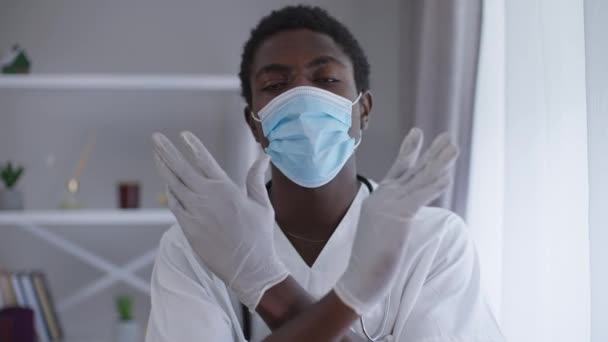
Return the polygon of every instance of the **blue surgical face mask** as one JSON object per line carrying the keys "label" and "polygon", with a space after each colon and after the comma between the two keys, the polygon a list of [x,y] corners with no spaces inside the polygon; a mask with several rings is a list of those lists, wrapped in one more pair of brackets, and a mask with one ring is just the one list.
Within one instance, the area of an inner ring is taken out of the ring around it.
{"label": "blue surgical face mask", "polygon": [[314,188],[325,185],[336,176],[353,153],[360,142],[355,143],[355,139],[349,136],[348,132],[351,126],[352,107],[361,98],[361,93],[353,103],[348,99],[319,88],[307,86],[301,86],[289,90],[274,98],[258,112],[259,119],[251,112],[254,119],[261,122],[263,132],[269,143],[265,150],[270,155],[272,163],[287,177],[295,183],[303,187]]}

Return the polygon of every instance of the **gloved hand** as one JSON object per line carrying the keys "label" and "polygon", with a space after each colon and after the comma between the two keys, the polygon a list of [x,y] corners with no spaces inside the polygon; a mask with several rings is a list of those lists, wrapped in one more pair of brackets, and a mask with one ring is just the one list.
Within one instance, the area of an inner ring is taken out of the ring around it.
{"label": "gloved hand", "polygon": [[342,301],[360,315],[367,313],[388,294],[400,270],[400,265],[408,245],[409,236],[414,228],[411,223],[418,210],[439,196],[450,184],[449,168],[458,156],[458,149],[450,140],[446,133],[439,135],[422,158],[418,160],[423,140],[423,132],[414,127],[405,138],[396,161],[385,178],[363,204],[350,260],[345,272],[334,287],[334,291]]}
{"label": "gloved hand", "polygon": [[190,163],[163,134],[157,133],[153,135],[157,167],[168,186],[169,205],[192,248],[208,268],[233,290],[241,302],[252,310],[256,307],[265,291],[288,277],[288,271],[276,255],[273,242],[274,213],[264,183],[264,175],[269,163],[269,158],[262,151],[249,171],[247,178],[247,190],[243,191],[230,179],[204,146],[192,133],[183,132],[181,139],[186,148]]}

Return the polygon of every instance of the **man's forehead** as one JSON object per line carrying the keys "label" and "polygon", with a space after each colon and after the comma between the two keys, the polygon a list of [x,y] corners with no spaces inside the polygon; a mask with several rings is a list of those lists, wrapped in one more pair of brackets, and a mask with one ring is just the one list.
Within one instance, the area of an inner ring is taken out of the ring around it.
{"label": "man's forehead", "polygon": [[324,57],[338,61],[345,65],[351,64],[349,59],[331,37],[324,34],[303,29],[280,32],[269,37],[259,46],[254,55],[253,68],[254,73],[261,68],[269,64],[296,65],[306,65],[316,59]]}

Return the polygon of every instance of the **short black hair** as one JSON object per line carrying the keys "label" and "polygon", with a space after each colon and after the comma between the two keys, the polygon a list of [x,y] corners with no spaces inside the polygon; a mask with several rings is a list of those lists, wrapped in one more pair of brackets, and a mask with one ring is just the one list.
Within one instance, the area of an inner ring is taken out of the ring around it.
{"label": "short black hair", "polygon": [[250,37],[244,46],[242,56],[239,75],[241,84],[241,93],[248,105],[252,103],[252,94],[250,80],[251,68],[255,52],[266,39],[278,33],[291,30],[305,29],[324,34],[333,39],[353,63],[355,83],[358,91],[362,92],[369,89],[370,66],[363,50],[358,42],[347,28],[322,8],[302,5],[288,6],[272,12],[260,20],[256,27],[252,29]]}

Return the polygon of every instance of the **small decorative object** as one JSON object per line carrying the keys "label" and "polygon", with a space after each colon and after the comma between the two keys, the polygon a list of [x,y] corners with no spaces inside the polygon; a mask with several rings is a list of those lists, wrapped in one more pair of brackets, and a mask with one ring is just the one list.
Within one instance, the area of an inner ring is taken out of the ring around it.
{"label": "small decorative object", "polygon": [[141,338],[139,325],[133,319],[133,302],[131,297],[127,295],[121,295],[116,298],[116,306],[119,316],[119,320],[116,326],[114,342],[140,342]]}
{"label": "small decorative object", "polygon": [[31,67],[31,63],[24,49],[15,44],[12,48],[0,61],[0,65],[2,69],[2,73],[7,74],[26,74],[30,72]]}
{"label": "small decorative object", "polygon": [[119,209],[135,209],[139,208],[140,204],[140,186],[138,182],[132,181],[124,181],[118,183],[118,191]]}
{"label": "small decorative object", "polygon": [[163,207],[164,208],[168,207],[168,198],[165,192],[164,191],[157,194],[156,200],[159,206]]}
{"label": "small decorative object", "polygon": [[23,210],[24,206],[22,193],[16,189],[16,185],[24,171],[23,167],[15,167],[10,161],[5,165],[0,167],[0,176],[4,184],[4,189],[0,190],[0,210]]}
{"label": "small decorative object", "polygon": [[67,185],[67,194],[64,199],[60,206],[61,209],[81,209],[83,206],[81,202],[78,198],[78,192],[80,188],[80,184],[79,180],[84,170],[95,145],[96,135],[93,133],[89,135],[88,140],[83,149],[75,172],[73,177],[68,180]]}
{"label": "small decorative object", "polygon": [[66,210],[75,209],[82,209],[82,203],[78,199],[79,181],[75,178],[70,178],[67,184],[67,194],[63,201],[61,205],[61,209],[68,209]]}

